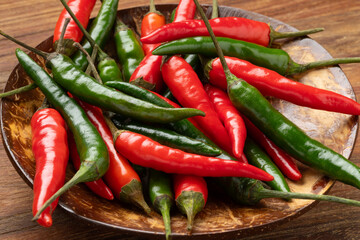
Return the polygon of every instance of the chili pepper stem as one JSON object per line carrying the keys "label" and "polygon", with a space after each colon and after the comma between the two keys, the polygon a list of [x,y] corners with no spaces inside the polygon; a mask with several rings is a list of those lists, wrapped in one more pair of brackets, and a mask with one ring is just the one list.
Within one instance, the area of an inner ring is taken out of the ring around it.
{"label": "chili pepper stem", "polygon": [[70,21],[70,18],[66,18],[64,24],[63,28],[61,32],[60,38],[57,46],[56,47],[56,51],[59,53],[63,53],[65,48],[64,47],[64,37],[66,30],[67,27]]}
{"label": "chili pepper stem", "polygon": [[286,73],[286,75],[292,75],[302,73],[306,71],[311,69],[318,68],[333,66],[340,64],[355,63],[360,63],[360,57],[353,57],[351,58],[338,58],[325,60],[312,62],[304,64],[299,64],[292,61],[289,62],[289,67]]}
{"label": "chili pepper stem", "polygon": [[194,1],[201,16],[203,20],[212,39],[216,49],[218,55],[223,67],[226,77],[227,81],[229,86],[233,83],[237,81],[238,83],[239,79],[236,76],[231,73],[227,64],[222,50],[217,40],[216,39],[214,32],[213,32],[211,27],[209,21],[206,16],[198,1],[199,0],[194,0]]}
{"label": "chili pepper stem", "polygon": [[162,197],[158,204],[158,207],[161,214],[162,215],[165,229],[165,236],[167,240],[172,238],[170,237],[171,233],[171,225],[170,216],[171,202],[169,202],[167,198],[169,196]]}
{"label": "chili pepper stem", "polygon": [[211,19],[217,18],[219,17],[218,10],[218,2],[217,0],[213,0],[212,3],[212,12]]}
{"label": "chili pepper stem", "polygon": [[[92,58],[89,54],[78,42],[74,42],[74,44],[73,45],[85,54],[89,64],[91,71],[93,74],[96,80],[101,84],[102,84],[102,81],[96,68],[94,64],[94,62]],[[98,46],[96,44],[93,48],[97,50],[99,50]]]}
{"label": "chili pepper stem", "polygon": [[0,98],[2,98],[10,96],[21,93],[26,92],[33,89],[37,88],[37,85],[35,83],[31,83],[31,84],[24,86],[20,87],[16,89],[1,93],[0,96]]}
{"label": "chili pepper stem", "polygon": [[200,192],[190,191],[183,191],[176,200],[177,205],[182,213],[186,214],[187,218],[187,230],[190,234],[191,233],[193,226],[194,221],[196,214],[202,210],[205,204],[205,202],[203,196]]}
{"label": "chili pepper stem", "polygon": [[142,188],[141,182],[135,179],[134,178],[131,182],[122,187],[119,197],[119,199],[125,202],[131,203],[137,206],[142,209],[148,214],[152,211],[151,210],[147,203],[145,201],[143,197]]}
{"label": "chili pepper stem", "polygon": [[33,221],[37,220],[42,212],[54,201],[60,196],[72,187],[77,184],[81,182],[86,182],[87,178],[86,173],[86,171],[82,171],[80,170],[75,173],[75,174],[69,181],[65,183],[63,187],[62,187],[46,201],[43,205],[34,216],[32,219],[32,221]]}
{"label": "chili pepper stem", "polygon": [[25,48],[46,59],[50,56],[50,54],[40,50],[32,47],[22,42],[7,34],[1,30],[0,31],[0,35],[1,35],[8,39]]}
{"label": "chili pepper stem", "polygon": [[257,198],[260,200],[266,198],[281,198],[288,199],[292,198],[301,199],[305,199],[316,200],[334,202],[341,203],[343,204],[356,206],[360,207],[360,201],[353,200],[334,196],[324,195],[320,195],[305,193],[287,192],[283,192],[271,190],[263,188],[260,192],[254,193],[253,197]]}
{"label": "chili pepper stem", "polygon": [[[91,56],[90,58],[92,63],[94,63],[96,59],[98,51],[98,47],[93,48],[93,52],[92,50]],[[87,75],[91,75],[92,70],[92,66],[93,65],[89,64],[86,69],[85,72]]]}
{"label": "chili pepper stem", "polygon": [[150,0],[149,10],[149,14],[151,12],[156,12],[155,3],[154,5],[154,0]]}
{"label": "chili pepper stem", "polygon": [[284,38],[290,38],[299,37],[319,32],[324,31],[324,28],[317,28],[309,29],[301,31],[291,32],[279,32],[275,31],[270,25],[270,40],[269,45],[270,47],[274,40]]}

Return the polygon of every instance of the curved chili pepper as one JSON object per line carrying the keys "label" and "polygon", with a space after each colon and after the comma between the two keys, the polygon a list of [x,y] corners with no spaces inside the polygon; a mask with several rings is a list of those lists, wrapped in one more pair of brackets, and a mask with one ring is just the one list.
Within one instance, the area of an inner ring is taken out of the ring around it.
{"label": "curved chili pepper", "polygon": [[301,180],[302,176],[293,158],[277,146],[269,139],[250,121],[245,117],[243,117],[247,130],[252,139],[256,141],[267,153],[278,167],[285,176],[292,180],[296,181]]}
{"label": "curved chili pepper", "polygon": [[128,82],[131,76],[142,60],[145,55],[141,45],[132,29],[125,25],[118,17],[116,20],[115,35],[114,33],[117,55],[123,72],[124,80]]}
{"label": "curved chili pepper", "polygon": [[194,220],[196,214],[203,210],[206,204],[208,195],[208,190],[206,182],[202,177],[187,175],[177,174],[173,174],[173,186],[174,188],[176,205],[182,213],[187,215],[188,220],[187,225],[187,229],[190,233],[192,231]]}
{"label": "curved chili pepper", "polygon": [[83,182],[93,181],[98,179],[104,175],[108,168],[109,164],[108,152],[105,144],[98,132],[88,119],[84,111],[79,107],[75,101],[68,96],[64,90],[57,85],[45,70],[44,70],[25,53],[19,49],[16,50],[16,55],[20,63],[31,78],[38,86],[47,98],[50,104],[60,112],[74,136],[77,146],[78,152],[82,161],[80,168],[70,180],[46,201],[36,214],[33,219],[37,219],[39,216],[53,201],[70,188],[78,183]]}
{"label": "curved chili pepper", "polygon": [[[97,16],[91,24],[89,30],[91,37],[98,45],[101,49],[105,44],[106,40],[107,40],[110,33],[114,24],[116,16],[118,4],[118,0],[102,0],[102,4]],[[78,51],[73,55],[72,59],[75,65],[79,67],[81,70],[85,70],[88,64],[85,54],[80,51]],[[91,55],[92,47],[90,43],[86,39],[82,45],[85,50]]]}
{"label": "curved chili pepper", "polygon": [[164,128],[146,125],[147,124],[140,124],[133,121],[129,123],[124,122],[118,120],[113,121],[118,128],[138,133],[146,136],[166,146],[182,150],[182,151],[201,155],[210,156],[216,156],[221,154],[221,151],[201,141],[196,140],[179,134],[173,131]]}
{"label": "curved chili pepper", "polygon": [[228,133],[231,140],[232,146],[232,153],[236,158],[241,159],[246,138],[246,129],[245,124],[242,118],[235,107],[232,104],[226,93],[221,90],[214,87],[208,84],[205,87],[205,91],[206,91],[220,119],[224,125]]}
{"label": "curved chili pepper", "polygon": [[163,172],[157,171],[153,169],[150,169],[149,174],[149,194],[150,200],[152,204],[156,211],[161,213],[163,217],[165,232],[166,239],[170,239],[171,232],[170,215],[170,211],[173,204],[174,199],[173,192],[171,186],[171,179],[169,175]]}
{"label": "curved chili pepper", "polygon": [[194,120],[205,130],[205,134],[207,135],[223,149],[231,151],[231,143],[227,132],[217,115],[197,75],[188,63],[183,58],[176,56],[172,56],[167,62],[163,64],[162,69],[163,80],[169,88],[172,93],[182,106],[190,107],[201,110],[205,112],[205,117],[194,117]]}
{"label": "curved chili pepper", "polygon": [[[326,67],[344,63],[353,63],[360,62],[360,57],[331,59],[302,64],[298,64],[292,60],[287,52],[281,49],[268,48],[256,44],[228,38],[218,37],[217,39],[223,51],[226,56],[235,57],[248,61],[254,64],[277,72],[282,75],[292,75],[301,73],[314,68]],[[184,54],[195,53],[201,54],[207,57],[216,57],[216,51],[210,37],[194,37],[190,38],[186,38],[165,43],[153,50],[154,55]]]}
{"label": "curved chili pepper", "polygon": [[[114,199],[114,195],[113,194],[109,188],[104,182],[101,177],[100,179],[93,181],[89,182],[85,182],[85,184],[91,191],[99,196],[109,200],[113,200]],[[71,133],[71,131],[68,135],[68,145],[71,159],[74,167],[76,171],[80,169],[79,168],[81,164],[81,160],[76,147],[76,143]]]}
{"label": "curved chili pepper", "polygon": [[[360,104],[353,100],[340,94],[330,91],[313,87],[308,85],[303,84],[284,77],[273,71],[260,67],[254,65],[246,61],[231,57],[225,57],[225,58],[230,70],[236,77],[241,78],[259,90],[264,96],[270,96],[285,100],[301,106],[304,106],[316,109],[355,115],[360,115]],[[210,82],[214,85],[225,90],[226,90],[227,86],[226,78],[224,72],[218,57],[208,63],[205,68],[205,75],[207,75]]]}
{"label": "curved chili pepper", "polygon": [[249,163],[265,171],[270,174],[274,177],[274,180],[265,183],[270,187],[275,190],[286,192],[290,192],[290,189],[287,182],[286,182],[285,178],[281,172],[277,167],[266,154],[251,138],[247,138],[246,143],[244,149],[244,153],[246,154],[247,158],[249,161]]}
{"label": "curved chili pepper", "polygon": [[[45,108],[37,111],[31,118],[32,142],[32,149],[36,163],[36,171],[33,184],[34,197],[32,210],[34,216],[44,203],[59,189],[63,186],[65,179],[66,166],[69,158],[69,151],[67,145],[67,141],[66,124],[59,112],[54,109],[49,108]],[[37,221],[41,226],[48,227],[52,226],[52,219],[51,215],[58,203],[58,198],[51,203],[51,205],[42,212]]]}
{"label": "curved chili pepper", "polygon": [[351,185],[360,188],[360,168],[346,159],[346,158],[306,135],[303,131],[274,108],[260,92],[245,81],[238,78],[230,72],[220,46],[197,0],[194,0],[201,14],[202,18],[206,23],[212,39],[222,63],[228,84],[228,93],[231,100],[235,107],[247,117],[270,139],[277,145],[283,149],[292,156],[307,165],[323,172],[330,177]]}
{"label": "curved chili pepper", "polygon": [[[217,37],[224,37],[246,41],[265,46],[270,46],[273,40],[281,38],[296,37],[304,36],[313,33],[323,31],[323,28],[318,28],[295,32],[288,32],[280,33],[275,31],[266,23],[239,17],[222,17],[220,18],[216,18],[209,20],[210,23]],[[162,27],[148,35],[141,38],[142,43],[161,43],[189,37],[202,36],[210,36],[203,21],[201,20],[188,20],[181,22],[173,22]]]}
{"label": "curved chili pepper", "polygon": [[122,155],[117,152],[114,146],[112,133],[104,118],[102,110],[83,101],[77,100],[78,104],[83,108],[92,124],[95,126],[105,143],[109,154],[109,168],[103,177],[107,184],[114,193],[117,198],[124,202],[134,204],[148,213],[151,211],[149,207],[146,203],[143,196],[141,180],[129,163]]}
{"label": "curved chili pepper", "polygon": [[129,81],[130,82],[147,89],[156,91],[157,92],[161,92],[164,86],[164,85],[161,72],[162,56],[153,55],[150,53],[151,54],[147,54],[139,64],[132,74]]}
{"label": "curved chili pepper", "polygon": [[267,181],[273,180],[272,176],[254,166],[236,161],[226,160],[183,152],[183,151],[167,147],[156,142],[145,136],[132,132],[124,130],[117,131],[115,138],[115,148],[130,161],[138,165],[151,168],[168,173],[186,174],[200,176],[210,176],[214,177],[225,176],[230,176],[247,177]]}
{"label": "curved chili pepper", "polygon": [[101,49],[91,36],[81,24],[76,15],[66,3],[65,0],[60,0],[63,5],[65,9],[75,22],[78,27],[85,36],[87,40],[90,44],[92,48],[98,47],[97,48],[98,52],[97,56],[98,56],[98,66],[99,73],[101,80],[103,83],[109,81],[123,81],[121,70],[119,68],[116,62],[116,61],[103,51]]}
{"label": "curved chili pepper", "polygon": [[179,22],[191,19],[193,19],[195,15],[196,10],[196,6],[192,0],[180,0],[175,13],[173,22]]}
{"label": "curved chili pepper", "polygon": [[[90,16],[96,2],[96,0],[69,0],[67,4],[72,10],[75,14],[81,23],[86,29]],[[65,54],[69,56],[75,51],[75,48],[72,46],[73,42],[80,42],[83,35],[77,25],[74,21],[70,21],[67,27],[64,36],[65,43],[64,41]],[[58,19],[55,27],[53,39],[54,47],[56,49],[58,44],[65,21],[65,19],[70,17],[66,9],[63,9]]]}
{"label": "curved chili pepper", "polygon": [[[158,11],[157,11],[155,7],[154,0],[150,0],[149,11],[143,18],[141,24],[141,36],[145,36],[149,34],[155,30],[165,25],[166,21],[164,15]],[[159,45],[157,44],[143,44],[142,47],[144,51],[145,55],[151,53],[153,49],[154,49]]]}

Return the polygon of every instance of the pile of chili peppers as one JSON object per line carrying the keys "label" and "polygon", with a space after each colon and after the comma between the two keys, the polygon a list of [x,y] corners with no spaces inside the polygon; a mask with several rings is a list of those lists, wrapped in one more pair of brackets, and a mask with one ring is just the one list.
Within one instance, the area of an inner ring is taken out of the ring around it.
{"label": "pile of chili peppers", "polygon": [[[203,20],[194,19],[198,5],[192,0],[181,0],[173,13],[171,23],[167,23],[163,14],[156,10],[154,2],[150,2],[149,12],[143,17],[141,28],[141,42],[133,30],[117,17],[118,0],[104,0],[96,18],[87,26],[95,0],[60,0],[65,7],[56,24],[54,35],[55,53],[46,53],[28,46],[0,31],[0,34],[31,50],[46,59],[51,75],[38,65],[24,52],[17,48],[16,55],[21,65],[35,83],[30,87],[19,89],[16,93],[39,87],[46,97],[43,105],[33,116],[31,121],[33,150],[36,163],[36,174],[34,180],[34,194],[33,215],[40,225],[48,227],[52,224],[51,215],[57,204],[59,196],[76,184],[83,182],[97,195],[110,201],[116,198],[123,202],[133,204],[148,213],[153,209],[163,215],[166,239],[171,236],[170,209],[175,206],[188,218],[187,230],[191,233],[194,223],[195,215],[204,208],[208,197],[207,180],[211,180],[223,188],[234,201],[243,204],[255,204],[264,198],[277,197],[285,199],[298,198],[333,201],[360,206],[359,202],[322,195],[292,193],[285,178],[296,181],[302,179],[296,160],[315,168],[332,178],[360,188],[360,168],[322,144],[310,138],[291,122],[273,108],[263,96],[273,96],[305,107],[356,115],[360,115],[360,104],[353,100],[333,92],[305,85],[284,76],[302,72],[315,67],[322,67],[339,63],[358,62],[358,58],[333,60],[301,65],[293,62],[284,50],[270,48],[275,39],[303,36],[323,30],[313,29],[291,33],[278,33],[265,23],[238,17],[217,17],[217,7],[214,1],[212,18],[209,22],[219,42],[218,49],[213,46],[213,37]],[[113,59],[102,49],[107,43],[109,38],[114,40],[118,59]],[[64,183],[67,162],[70,157],[77,172],[70,180]],[[216,57],[219,53],[220,57],[204,61],[205,57]],[[270,189],[264,187],[260,181],[264,181]],[[199,74],[199,69],[203,69],[206,74]],[[224,59],[219,48],[227,55]],[[203,80],[200,76],[206,76],[206,84]],[[150,208],[145,199],[150,199]]]}

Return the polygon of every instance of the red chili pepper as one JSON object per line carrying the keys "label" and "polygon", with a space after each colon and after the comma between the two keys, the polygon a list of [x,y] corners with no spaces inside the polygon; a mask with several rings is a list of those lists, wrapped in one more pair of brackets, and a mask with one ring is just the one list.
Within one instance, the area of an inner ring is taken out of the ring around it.
{"label": "red chili pepper", "polygon": [[[68,25],[63,39],[71,39],[75,42],[80,42],[82,38],[83,34],[77,25],[66,10],[65,7],[59,17],[55,27],[53,41],[54,43],[60,39],[62,29],[66,18],[70,18],[71,20]],[[97,0],[69,0],[67,4],[74,13],[84,27],[86,28],[92,11]]]}
{"label": "red chili pepper", "polygon": [[201,127],[205,131],[204,133],[218,145],[227,152],[231,152],[231,144],[229,136],[225,128],[222,124],[210,101],[204,88],[197,75],[189,64],[182,58],[178,56],[172,56],[162,67],[162,75],[164,81],[174,96],[182,106],[194,108],[201,110],[206,113],[205,117],[192,117]]}
{"label": "red chili pepper", "polygon": [[[69,152],[67,142],[66,124],[61,115],[56,110],[49,108],[45,108],[40,110],[39,110],[33,115],[31,120],[32,138],[32,149],[36,163],[36,173],[34,179],[33,189],[34,195],[33,206],[32,210],[34,216],[45,202],[64,185],[66,168],[69,156]],[[42,212],[37,221],[41,225],[45,227],[50,227],[52,224],[52,219],[51,215],[58,203],[58,198],[50,204],[51,205]]]}
{"label": "red chili pepper", "polygon": [[[165,25],[166,21],[164,15],[155,9],[155,6],[153,0],[151,0],[150,3],[150,9],[148,13],[143,17],[141,25],[141,36],[146,36],[155,30]],[[152,50],[156,48],[159,44],[144,44],[142,45],[145,55],[146,55],[152,52]]]}
{"label": "red chili pepper", "polygon": [[[140,78],[151,85],[150,89],[151,88],[155,88],[153,89],[157,92],[161,92],[164,86],[164,85],[161,72],[162,56],[157,55],[153,55],[149,52],[140,63],[139,65],[132,74],[130,78],[129,82],[139,81]],[[147,85],[142,86],[143,85],[141,81],[136,84],[146,88],[150,88],[145,86]]]}
{"label": "red chili pepper", "polygon": [[115,145],[116,149],[130,161],[138,165],[151,168],[168,173],[185,174],[199,176],[217,177],[228,176],[253,178],[265,181],[272,181],[273,177],[264,171],[253,166],[238,161],[228,160],[188,153],[162,145],[145,136],[132,132],[124,130],[119,130],[116,136]]}
{"label": "red chili pepper", "polygon": [[[90,190],[99,196],[109,200],[113,200],[115,198],[114,197],[111,191],[101,178],[97,180],[90,182],[85,182],[85,183]],[[68,143],[70,154],[71,159],[73,163],[75,170],[78,170],[80,166],[81,162],[80,157],[77,151],[76,144],[74,138],[71,133],[68,133]]]}
{"label": "red chili pepper", "polygon": [[179,22],[191,19],[194,19],[195,14],[196,10],[196,6],[193,0],[180,0],[180,1],[176,9],[176,10],[173,22]]}
{"label": "red chili pepper", "polygon": [[[270,28],[268,24],[244,18],[236,17],[224,17],[220,18],[216,18],[209,20],[212,28],[216,36],[221,37],[226,37],[255,43],[260,45],[267,46],[269,45],[270,37]],[[175,22],[168,24],[141,38],[142,42],[147,44],[152,43],[160,43],[179,39],[188,37],[201,36],[209,36],[207,28],[202,20],[188,20],[180,22]]]}
{"label": "red chili pepper", "polygon": [[285,176],[292,180],[297,181],[301,179],[302,175],[299,170],[293,158],[277,146],[260,131],[250,120],[243,116],[243,119],[246,125],[249,135],[264,149]]}
{"label": "red chili pepper", "polygon": [[[116,150],[114,146],[113,135],[105,120],[101,109],[97,107],[84,102],[79,100],[77,100],[79,104],[85,111],[89,119],[99,132],[105,143],[107,147],[109,155],[109,166],[108,170],[103,177],[109,187],[117,198],[121,198],[125,186],[134,186],[138,187],[141,184],[137,184],[133,182],[142,183],[138,175],[125,158],[120,154]],[[125,197],[121,200],[129,201],[139,206],[145,210],[145,211],[149,211],[149,208],[143,200],[143,196],[141,190],[140,192],[134,187],[134,194],[141,194],[141,196],[133,196],[133,199],[129,199],[128,196],[122,196]]]}
{"label": "red chili pepper", "polygon": [[[360,104],[355,101],[340,94],[326,90],[317,88],[286,78],[275,72],[261,67],[256,66],[246,61],[231,57],[225,57],[225,58],[230,70],[235,76],[244,80],[255,87],[265,96],[270,96],[285,100],[298,105],[316,109],[355,115],[360,115]],[[206,74],[209,78],[210,83],[222,89],[227,89],[227,85],[225,75],[219,59],[217,58],[207,65],[208,70]]]}
{"label": "red chili pepper", "polygon": [[237,110],[233,105],[230,100],[227,94],[221,90],[209,84],[205,85],[205,89],[220,119],[224,125],[230,137],[232,145],[232,153],[237,159],[244,160],[240,157],[243,155],[243,150],[246,138],[246,129],[245,124],[242,118]]}
{"label": "red chili pepper", "polygon": [[187,227],[188,231],[191,231],[196,214],[202,210],[205,206],[207,201],[208,195],[208,190],[206,182],[202,177],[188,175],[176,174],[173,177],[173,185],[175,196],[176,205],[177,205],[181,212],[187,215],[188,221]]}
{"label": "red chili pepper", "polygon": [[[129,82],[138,81],[141,79],[146,82],[150,84],[150,86],[143,84],[141,81],[136,84],[148,89],[153,89],[157,92],[161,92],[164,86],[161,73],[161,65],[163,57],[158,55],[152,55],[151,52],[160,44],[143,44],[142,47],[144,51],[145,55],[144,59],[140,63],[131,76]],[[141,24],[141,36],[145,36],[157,29],[166,24],[166,21],[164,15],[157,11],[154,4],[153,0],[150,0],[150,9],[148,13],[144,17]]]}

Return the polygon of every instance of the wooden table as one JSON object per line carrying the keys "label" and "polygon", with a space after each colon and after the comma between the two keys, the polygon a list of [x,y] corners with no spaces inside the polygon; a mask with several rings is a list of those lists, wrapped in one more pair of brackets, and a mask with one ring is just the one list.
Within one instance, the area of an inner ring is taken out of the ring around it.
{"label": "wooden table", "polygon": [[[354,0],[339,0],[335,1],[321,0],[310,1],[306,0],[255,0],[251,1],[239,0],[222,0],[220,4],[244,9],[272,17],[289,24],[299,29],[319,27],[324,27],[326,31],[311,36],[317,41],[334,57],[351,57],[360,56],[360,1]],[[32,191],[19,176],[8,159],[2,144],[0,150],[0,239],[135,239],[130,236],[123,235],[86,224],[74,218],[61,209],[57,209],[54,215],[54,225],[50,228],[43,228],[31,221]],[[360,235],[360,208],[322,202],[308,212],[268,233],[261,233],[248,239],[358,239]],[[58,1],[52,0],[18,0],[14,1],[0,1],[0,29],[33,46],[52,35],[54,26],[62,7]],[[16,45],[0,37],[1,60],[0,65],[0,87],[3,88],[11,71],[17,63],[14,53]],[[360,94],[360,64],[349,64],[341,66],[352,85],[356,94]],[[329,194],[360,200],[360,191],[352,187],[337,182],[331,190]],[[119,9],[149,4],[147,0],[140,0],[130,1],[126,0],[119,3]],[[356,143],[351,160],[360,166],[360,143]],[[157,0],[156,4],[167,3],[177,3],[169,0]],[[93,14],[99,9],[100,2],[98,2]],[[201,3],[211,3],[211,1],[201,1]]]}

